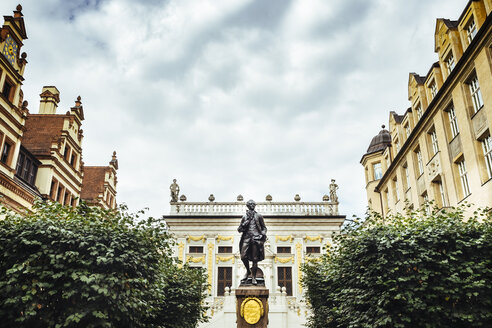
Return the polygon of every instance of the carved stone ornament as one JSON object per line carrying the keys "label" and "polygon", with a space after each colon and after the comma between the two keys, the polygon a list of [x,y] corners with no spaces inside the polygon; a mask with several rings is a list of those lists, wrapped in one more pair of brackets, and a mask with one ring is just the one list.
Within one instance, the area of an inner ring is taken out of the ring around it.
{"label": "carved stone ornament", "polygon": [[180,201],[184,202],[188,199],[187,198],[183,193],[180,197]]}
{"label": "carved stone ornament", "polygon": [[237,196],[237,201],[243,201],[244,199],[242,195],[241,194]]}
{"label": "carved stone ornament", "polygon": [[272,201],[273,198],[272,197],[269,193],[266,197],[266,201]]}
{"label": "carved stone ornament", "polygon": [[302,199],[301,198],[299,194],[296,194],[294,198],[295,201],[298,202]]}
{"label": "carved stone ornament", "polygon": [[214,202],[215,200],[215,196],[212,194],[211,193],[208,199],[210,202]]}
{"label": "carved stone ornament", "polygon": [[264,310],[262,302],[258,298],[254,297],[247,297],[241,304],[241,315],[247,323],[253,325],[259,322],[259,321],[264,314]]}
{"label": "carved stone ornament", "polygon": [[329,196],[325,194],[322,199],[324,201],[329,201]]}

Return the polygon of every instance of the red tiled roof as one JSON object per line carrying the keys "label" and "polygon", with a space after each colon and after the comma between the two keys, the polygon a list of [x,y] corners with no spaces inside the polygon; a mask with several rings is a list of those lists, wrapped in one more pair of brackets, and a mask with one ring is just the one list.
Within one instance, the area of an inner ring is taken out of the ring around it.
{"label": "red tiled roof", "polygon": [[22,141],[22,145],[34,155],[49,155],[51,146],[54,140],[58,139],[61,135],[64,121],[68,116],[64,115],[29,114],[26,120],[25,128],[26,128]]}
{"label": "red tiled roof", "polygon": [[105,174],[107,167],[95,166],[84,166],[84,175],[82,184],[81,195],[81,200],[91,200],[97,198],[99,194],[104,192],[104,184]]}

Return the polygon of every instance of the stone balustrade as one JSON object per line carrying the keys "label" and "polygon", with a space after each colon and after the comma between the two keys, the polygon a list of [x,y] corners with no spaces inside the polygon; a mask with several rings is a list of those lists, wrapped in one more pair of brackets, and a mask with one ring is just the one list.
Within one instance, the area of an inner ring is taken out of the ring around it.
{"label": "stone balustrade", "polygon": [[[256,211],[265,215],[277,215],[296,216],[300,215],[309,216],[317,216],[338,215],[338,204],[330,201],[316,202],[278,202],[269,201],[265,202],[257,202]],[[241,202],[171,202],[171,215],[194,215],[243,215],[246,210],[246,202]]]}

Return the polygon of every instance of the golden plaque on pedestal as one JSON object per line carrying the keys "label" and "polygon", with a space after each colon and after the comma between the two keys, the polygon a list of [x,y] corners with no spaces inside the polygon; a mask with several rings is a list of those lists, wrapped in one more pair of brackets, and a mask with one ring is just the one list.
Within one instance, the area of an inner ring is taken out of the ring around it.
{"label": "golden plaque on pedestal", "polygon": [[255,297],[247,297],[241,304],[241,315],[248,324],[256,324],[260,320],[264,313],[264,309],[261,300]]}

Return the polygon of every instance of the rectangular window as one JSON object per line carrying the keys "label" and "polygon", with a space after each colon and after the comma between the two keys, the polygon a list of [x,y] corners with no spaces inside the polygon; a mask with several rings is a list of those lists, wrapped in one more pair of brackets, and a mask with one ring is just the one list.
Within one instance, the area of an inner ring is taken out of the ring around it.
{"label": "rectangular window", "polygon": [[456,115],[455,112],[454,107],[450,107],[448,110],[448,115],[450,126],[452,138],[456,137],[456,136],[459,132]]}
{"label": "rectangular window", "polygon": [[21,178],[26,181],[28,180],[29,174],[31,167],[31,162],[30,160],[26,160],[24,164],[24,166],[21,174]]}
{"label": "rectangular window", "polygon": [[226,286],[227,287],[231,288],[232,284],[232,267],[218,267],[217,284],[217,296],[224,296],[225,290]]}
{"label": "rectangular window", "polygon": [[72,154],[70,160],[70,165],[73,167],[75,167],[75,162],[76,156],[72,150]]}
{"label": "rectangular window", "polygon": [[38,168],[33,162],[33,166],[32,164],[31,167],[27,181],[30,185],[34,186],[35,184],[36,177]]}
{"label": "rectangular window", "polygon": [[290,255],[291,251],[291,247],[281,246],[283,247],[277,247],[277,253],[289,253]]}
{"label": "rectangular window", "polygon": [[481,141],[486,167],[488,178],[491,179],[492,177],[492,139],[490,135],[489,135]]}
{"label": "rectangular window", "polygon": [[421,116],[422,118],[423,113],[422,108],[420,102],[417,106],[416,111],[417,113],[417,117],[420,121]]}
{"label": "rectangular window", "polygon": [[64,156],[65,160],[67,160],[68,161],[70,150],[71,149],[67,146],[65,146],[64,149]]}
{"label": "rectangular window", "polygon": [[290,267],[278,267],[278,286],[286,288],[287,296],[292,296],[292,268]]}
{"label": "rectangular window", "polygon": [[382,170],[381,163],[379,162],[374,164],[373,165],[374,180],[378,180],[382,178]]}
{"label": "rectangular window", "polygon": [[394,180],[394,184],[395,192],[396,201],[394,202],[398,202],[400,199],[399,187],[397,178],[395,176]]}
{"label": "rectangular window", "polygon": [[408,139],[411,133],[410,125],[408,123],[405,127],[406,134],[406,138]]}
{"label": "rectangular window", "polygon": [[57,181],[54,179],[52,179],[50,190],[50,198],[53,200],[55,200],[56,195],[55,192],[56,194]]}
{"label": "rectangular window", "polygon": [[422,195],[423,206],[425,206],[425,212],[428,214],[430,214],[430,212],[429,199],[428,194],[426,190]]}
{"label": "rectangular window", "polygon": [[440,181],[433,182],[435,183],[435,191],[438,195],[437,199],[435,200],[440,202],[439,206],[443,207],[447,206],[447,203],[443,186],[442,181],[438,180]]}
{"label": "rectangular window", "polygon": [[189,249],[189,253],[203,253],[203,246],[190,246]]}
{"label": "rectangular window", "polygon": [[232,246],[219,246],[218,249],[218,253],[232,253]]}
{"label": "rectangular window", "polygon": [[436,155],[439,150],[438,144],[436,131],[434,129],[430,134],[432,150],[433,151],[432,155]]}
{"label": "rectangular window", "polygon": [[417,164],[419,176],[423,174],[424,172],[423,162],[422,153],[420,149],[419,148],[416,152],[417,160]]}
{"label": "rectangular window", "polygon": [[4,85],[2,89],[2,95],[6,98],[11,102],[13,101],[14,88],[14,84],[7,79],[6,78]]}
{"label": "rectangular window", "polygon": [[470,195],[470,190],[468,181],[466,168],[464,159],[457,163],[459,172],[460,180],[462,188],[463,193],[463,197]]}
{"label": "rectangular window", "polygon": [[25,156],[23,153],[19,153],[18,160],[16,168],[16,174],[20,176],[23,169],[24,164]]}
{"label": "rectangular window", "polygon": [[311,247],[306,247],[306,253],[309,254],[320,254],[321,252],[320,247],[318,246],[309,246]]}
{"label": "rectangular window", "polygon": [[405,162],[404,168],[405,172],[406,184],[406,189],[407,191],[410,187],[410,182],[409,169],[407,164]]}
{"label": "rectangular window", "polygon": [[472,16],[469,22],[466,27],[467,38],[469,43],[471,43],[477,32],[477,30],[475,22],[473,16]]}
{"label": "rectangular window", "polygon": [[67,205],[69,204],[70,196],[71,196],[69,192],[67,191],[66,190],[64,198],[63,205]]}
{"label": "rectangular window", "polygon": [[472,100],[474,112],[475,113],[483,107],[483,101],[477,76],[475,75],[468,83]]}
{"label": "rectangular window", "polygon": [[1,152],[0,161],[5,164],[9,165],[10,159],[10,155],[12,147],[13,148],[11,144],[6,140],[5,139],[4,145]]}
{"label": "rectangular window", "polygon": [[63,187],[60,185],[59,184],[57,192],[57,196],[56,200],[57,202],[61,202],[62,198]]}
{"label": "rectangular window", "polygon": [[450,74],[452,70],[453,70],[455,66],[455,62],[454,57],[452,52],[451,51],[448,57],[447,57],[445,61],[448,74]]}
{"label": "rectangular window", "polygon": [[388,169],[389,168],[391,163],[390,160],[389,156],[385,158],[387,167],[386,169]]}
{"label": "rectangular window", "polygon": [[437,86],[435,81],[433,81],[432,83],[431,81],[430,88],[431,98],[433,99],[436,95],[438,91]]}
{"label": "rectangular window", "polygon": [[400,147],[399,140],[397,139],[395,139],[396,152],[398,153],[400,151]]}

